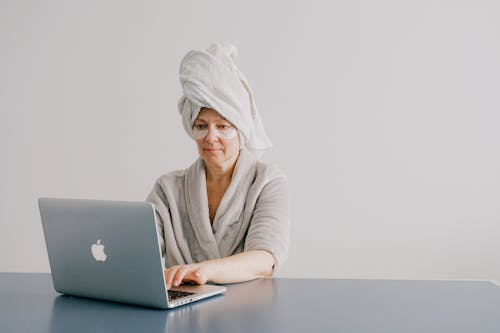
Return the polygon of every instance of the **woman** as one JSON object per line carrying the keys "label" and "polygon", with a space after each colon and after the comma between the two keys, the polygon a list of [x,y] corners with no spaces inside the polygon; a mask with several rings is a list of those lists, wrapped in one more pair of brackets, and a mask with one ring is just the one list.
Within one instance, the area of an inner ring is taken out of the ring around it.
{"label": "woman", "polygon": [[287,255],[289,239],[289,224],[288,201],[285,176],[276,166],[266,164],[258,160],[261,154],[272,145],[265,132],[250,89],[246,79],[233,62],[236,55],[236,47],[213,44],[205,51],[191,51],[182,60],[180,68],[180,78],[183,94],[178,104],[184,127],[189,135],[196,141],[199,157],[189,168],[168,173],[158,178],[147,200],[154,205],[157,215],[157,227],[161,250],[165,265],[165,277],[167,288],[180,285],[184,280],[202,284],[208,281],[215,283],[231,283],[272,276]]}

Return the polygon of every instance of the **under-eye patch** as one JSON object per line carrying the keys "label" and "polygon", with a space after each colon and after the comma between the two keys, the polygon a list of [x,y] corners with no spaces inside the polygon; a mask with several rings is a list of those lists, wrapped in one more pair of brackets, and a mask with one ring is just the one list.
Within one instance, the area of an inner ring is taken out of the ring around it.
{"label": "under-eye patch", "polygon": [[[214,133],[218,138],[225,139],[232,139],[236,137],[237,131],[235,127],[226,125],[218,125],[213,128]],[[193,137],[197,140],[203,139],[208,135],[209,131],[208,125],[204,124],[198,124],[193,127]]]}

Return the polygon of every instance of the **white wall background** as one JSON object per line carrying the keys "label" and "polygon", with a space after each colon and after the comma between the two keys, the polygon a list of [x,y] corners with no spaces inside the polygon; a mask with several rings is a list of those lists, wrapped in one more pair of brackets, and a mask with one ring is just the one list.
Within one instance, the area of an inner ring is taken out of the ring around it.
{"label": "white wall background", "polygon": [[171,1],[30,1],[0,0],[0,271],[49,272],[49,268],[36,200],[40,196],[49,196],[127,200],[143,200],[160,173],[189,166],[197,156],[195,145],[183,131],[176,106],[180,93],[177,70],[182,56],[191,49],[204,49],[213,41],[234,43],[239,49],[238,65],[252,85],[263,120],[275,148],[264,156],[265,161],[278,163],[288,175],[292,194],[292,243],[290,256],[280,276],[295,277],[412,278],[500,279],[500,2],[492,0],[444,1]]}

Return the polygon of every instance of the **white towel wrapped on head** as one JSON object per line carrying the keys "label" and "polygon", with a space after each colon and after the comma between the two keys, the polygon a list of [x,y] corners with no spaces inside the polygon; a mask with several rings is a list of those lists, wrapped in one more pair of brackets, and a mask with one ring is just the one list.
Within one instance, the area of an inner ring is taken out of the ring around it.
{"label": "white towel wrapped on head", "polygon": [[178,103],[178,108],[182,117],[183,125],[188,134],[192,137],[192,126],[202,107],[212,108],[237,127],[240,135],[240,146],[251,152],[258,158],[266,150],[273,146],[265,131],[260,116],[256,107],[252,91],[247,80],[234,63],[237,53],[236,47],[232,45],[222,45],[214,43],[205,51],[198,51],[194,50],[187,53],[180,64],[180,78],[183,94]]}

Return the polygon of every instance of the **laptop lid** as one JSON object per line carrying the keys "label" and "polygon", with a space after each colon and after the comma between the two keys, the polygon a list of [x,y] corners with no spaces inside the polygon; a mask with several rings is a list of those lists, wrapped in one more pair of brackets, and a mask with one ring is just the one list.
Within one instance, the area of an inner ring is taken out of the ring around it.
{"label": "laptop lid", "polygon": [[169,307],[155,222],[155,213],[152,204],[145,202],[127,202],[96,200],[39,198],[39,206],[55,291],[61,293],[134,304],[158,308],[165,308]]}

